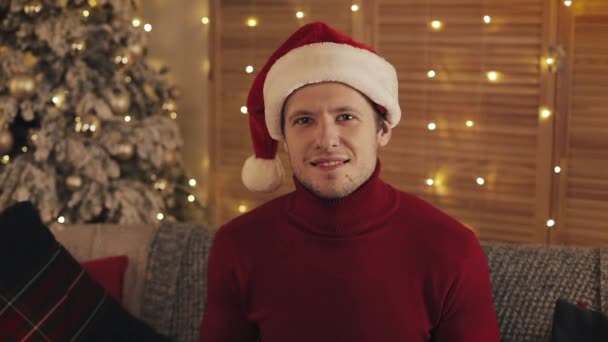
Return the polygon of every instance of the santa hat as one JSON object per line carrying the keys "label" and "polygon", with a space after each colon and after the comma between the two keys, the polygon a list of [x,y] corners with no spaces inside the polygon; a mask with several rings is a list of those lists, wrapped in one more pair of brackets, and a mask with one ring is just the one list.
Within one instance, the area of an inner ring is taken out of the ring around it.
{"label": "santa hat", "polygon": [[385,118],[392,127],[396,126],[402,116],[398,100],[398,80],[394,67],[371,48],[321,22],[315,22],[303,26],[289,37],[272,55],[256,77],[250,90],[247,101],[250,128],[255,154],[247,159],[242,170],[242,181],[249,190],[263,192],[271,192],[280,187],[284,177],[284,171],[277,153],[278,142],[282,140],[281,119],[284,102],[291,93],[305,85],[323,82],[338,82],[348,85],[364,94],[384,111]]}

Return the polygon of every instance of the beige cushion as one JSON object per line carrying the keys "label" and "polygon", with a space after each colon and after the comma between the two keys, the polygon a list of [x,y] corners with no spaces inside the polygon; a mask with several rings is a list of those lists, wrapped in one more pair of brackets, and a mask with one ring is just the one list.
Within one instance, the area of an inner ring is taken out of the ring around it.
{"label": "beige cushion", "polygon": [[128,255],[129,261],[123,287],[123,306],[136,317],[140,317],[142,296],[145,282],[150,244],[157,229],[154,225],[115,225],[97,224],[95,225],[54,225],[51,230],[59,242],[80,262],[92,259],[116,255]]}

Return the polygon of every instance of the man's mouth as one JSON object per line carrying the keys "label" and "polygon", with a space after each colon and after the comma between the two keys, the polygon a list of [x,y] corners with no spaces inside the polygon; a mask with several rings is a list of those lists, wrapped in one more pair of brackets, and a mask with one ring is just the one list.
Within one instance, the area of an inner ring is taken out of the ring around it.
{"label": "man's mouth", "polygon": [[344,160],[318,160],[312,161],[309,163],[313,166],[316,166],[326,168],[334,167],[348,163],[351,160],[348,159]]}

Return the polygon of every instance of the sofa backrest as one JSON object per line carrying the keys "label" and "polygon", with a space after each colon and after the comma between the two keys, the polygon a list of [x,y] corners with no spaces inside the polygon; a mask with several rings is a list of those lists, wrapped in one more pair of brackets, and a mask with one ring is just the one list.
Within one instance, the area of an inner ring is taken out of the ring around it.
{"label": "sofa backrest", "polygon": [[127,255],[129,259],[128,266],[125,275],[123,290],[123,306],[136,317],[140,317],[144,287],[146,280],[147,269],[150,246],[157,229],[154,225],[117,225],[57,225],[50,228],[56,239],[80,262],[115,255]]}
{"label": "sofa backrest", "polygon": [[[196,341],[205,304],[207,262],[214,234],[213,229],[190,223],[163,223],[160,227],[146,226],[113,226],[109,225],[77,226],[52,229],[55,236],[80,261],[100,257],[127,253],[130,259],[125,281],[124,304],[130,311],[154,327],[158,332],[171,336],[177,341]],[[571,302],[584,301],[590,308],[604,312],[608,312],[608,249],[540,246],[482,242],[488,262],[493,290],[494,303],[503,341],[545,341],[549,339],[554,307],[557,298],[563,298]]]}

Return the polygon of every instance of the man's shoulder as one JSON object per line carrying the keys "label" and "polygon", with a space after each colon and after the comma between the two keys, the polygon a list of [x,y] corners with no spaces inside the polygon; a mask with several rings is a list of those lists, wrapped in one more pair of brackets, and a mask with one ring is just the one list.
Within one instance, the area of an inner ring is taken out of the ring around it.
{"label": "man's shoulder", "polygon": [[289,194],[286,194],[271,200],[255,208],[250,211],[240,215],[220,227],[218,232],[222,232],[224,234],[236,234],[247,233],[253,230],[258,234],[263,229],[268,229],[280,222],[285,216],[284,204]]}
{"label": "man's shoulder", "polygon": [[440,208],[429,202],[413,194],[398,190],[400,198],[400,207],[398,213],[401,222],[406,222],[421,238],[428,239],[434,242],[433,245],[443,249],[446,245],[463,247],[477,244],[477,238],[474,232],[463,223]]}

